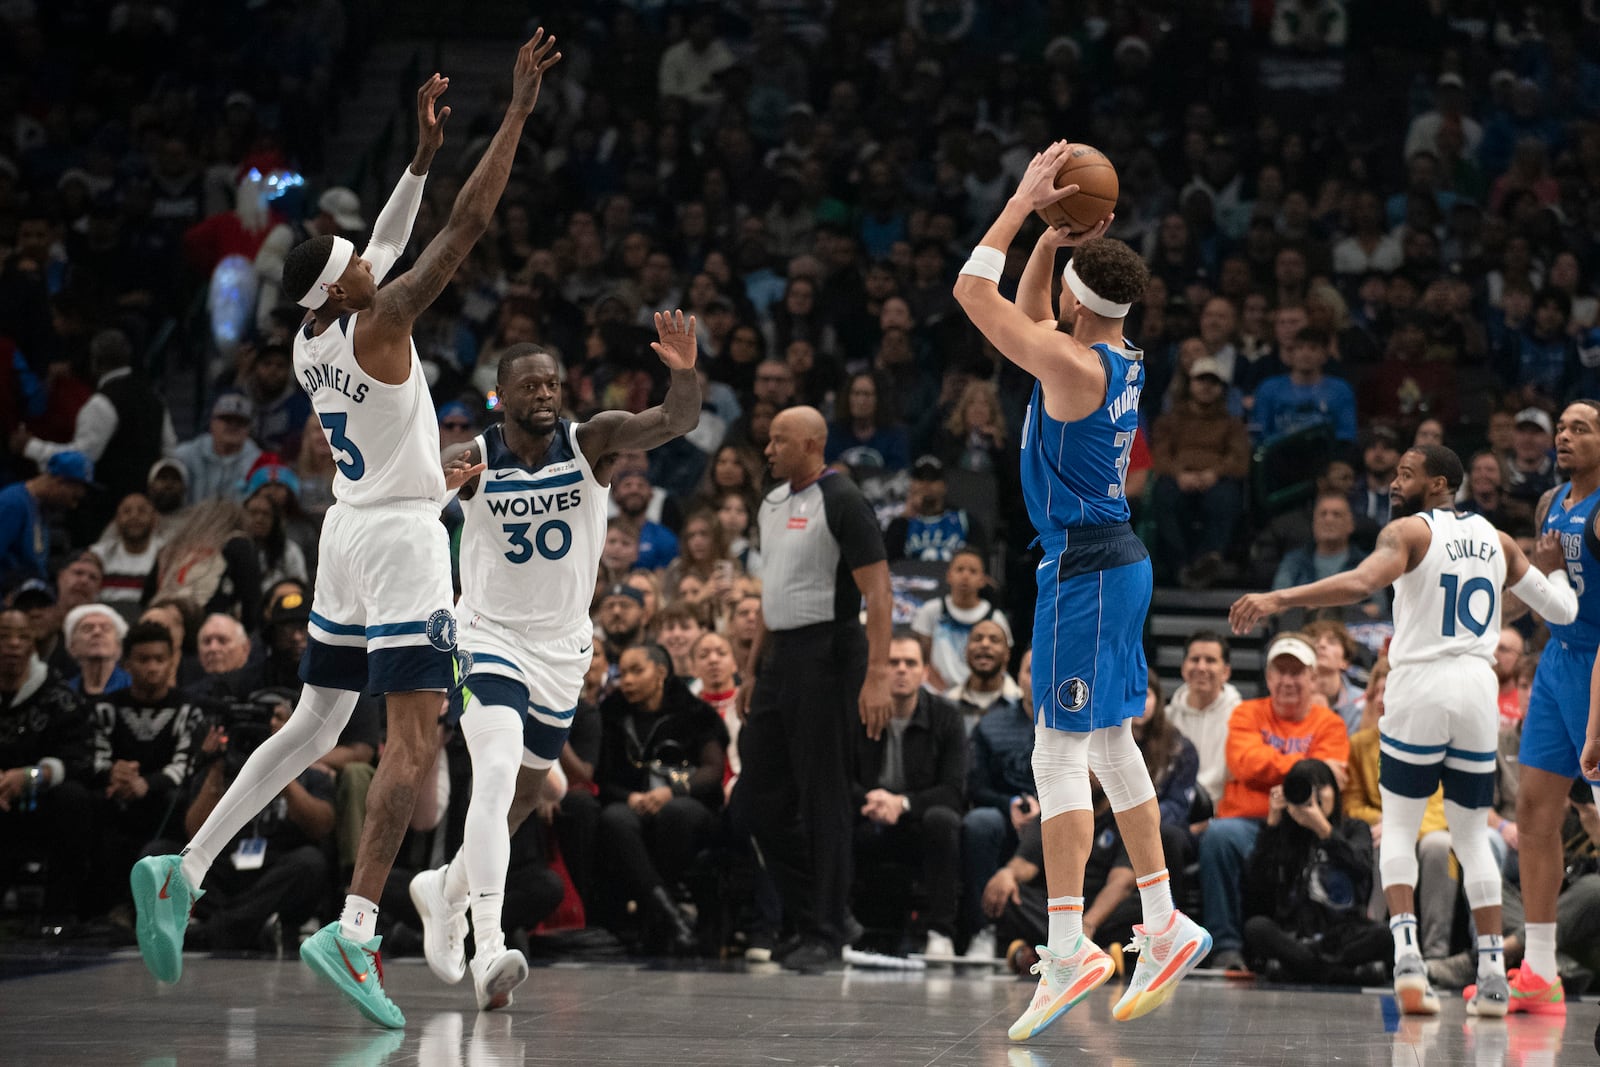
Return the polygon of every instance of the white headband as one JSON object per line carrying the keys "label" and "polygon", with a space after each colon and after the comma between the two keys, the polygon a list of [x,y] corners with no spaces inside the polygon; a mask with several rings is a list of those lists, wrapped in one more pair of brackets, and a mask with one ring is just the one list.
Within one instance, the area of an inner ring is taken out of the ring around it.
{"label": "white headband", "polygon": [[318,278],[309,291],[296,302],[309,310],[315,310],[323,305],[327,298],[327,288],[339,279],[355,254],[354,245],[343,237],[335,236],[331,253]]}
{"label": "white headband", "polygon": [[1078,302],[1091,311],[1106,318],[1125,318],[1131,308],[1131,303],[1114,303],[1099,296],[1077,273],[1073,262],[1069,261],[1063,271],[1063,282],[1074,294]]}

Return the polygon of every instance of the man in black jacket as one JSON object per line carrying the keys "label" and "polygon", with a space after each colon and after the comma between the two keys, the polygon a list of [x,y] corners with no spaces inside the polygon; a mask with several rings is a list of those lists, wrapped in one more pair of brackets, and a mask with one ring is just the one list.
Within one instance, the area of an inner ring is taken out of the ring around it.
{"label": "man in black jacket", "polygon": [[78,902],[89,882],[86,844],[92,835],[92,806],[87,786],[92,732],[75,696],[35,655],[31,624],[25,611],[11,609],[0,611],[0,893],[12,882],[13,866],[40,854],[48,859],[44,914],[48,921],[87,917],[87,909]]}
{"label": "man in black jacket", "polygon": [[[920,868],[921,882],[928,899],[926,955],[953,956],[957,909],[961,818],[965,806],[966,740],[961,714],[954,704],[923,689],[926,671],[920,643],[913,634],[891,640],[889,664],[892,712],[888,726],[875,741],[862,728],[857,738],[853,798],[858,814],[855,841],[857,866],[863,868],[887,862]],[[882,878],[859,878],[857,886],[882,887]]]}

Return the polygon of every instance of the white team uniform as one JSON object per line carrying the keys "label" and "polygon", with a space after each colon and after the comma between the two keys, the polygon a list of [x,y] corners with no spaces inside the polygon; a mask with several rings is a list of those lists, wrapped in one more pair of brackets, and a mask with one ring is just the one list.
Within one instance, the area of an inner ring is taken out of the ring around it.
{"label": "white team uniform", "polygon": [[1507,573],[1499,532],[1483,516],[1439,509],[1419,514],[1433,529],[1429,548],[1417,566],[1394,582],[1395,634],[1388,651],[1391,666],[1380,724],[1380,751],[1385,758],[1415,767],[1444,768],[1448,798],[1452,792],[1450,772],[1482,776],[1493,773],[1498,736],[1497,681],[1492,665],[1501,630],[1501,593]]}
{"label": "white team uniform", "polygon": [[436,414],[413,343],[409,378],[399,386],[378,382],[360,367],[353,347],[357,314],[351,313],[315,336],[310,322],[295,334],[293,353],[296,378],[310,396],[317,419],[332,448],[337,468],[333,489],[336,501],[323,523],[309,632],[309,653],[301,674],[308,683],[332,688],[380,693],[449,689],[453,682],[456,636],[448,534],[438,518],[446,493],[440,457]]}
{"label": "white team uniform", "polygon": [[525,712],[524,765],[546,768],[560,755],[592,657],[593,626],[588,613],[605,538],[609,488],[599,483],[577,444],[575,425],[561,419],[542,462],[529,468],[506,447],[500,426],[491,427],[475,441],[486,465],[473,496],[462,501],[464,520],[460,547],[462,647],[472,661],[463,697],[469,717],[474,703],[509,706]]}

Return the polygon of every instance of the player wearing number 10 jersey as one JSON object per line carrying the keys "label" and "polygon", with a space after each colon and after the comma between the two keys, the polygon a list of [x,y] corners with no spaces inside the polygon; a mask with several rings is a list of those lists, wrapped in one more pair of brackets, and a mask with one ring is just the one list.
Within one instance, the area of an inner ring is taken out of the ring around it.
{"label": "player wearing number 10 jersey", "polygon": [[410,894],[424,923],[425,954],[435,974],[448,983],[459,981],[465,972],[463,941],[469,905],[476,952],[470,966],[480,1010],[502,1009],[527,973],[526,959],[503,944],[502,911],[512,832],[527,817],[563,747],[592,654],[593,629],[589,609],[605,535],[611,463],[619,451],[654,448],[695,428],[702,402],[695,367],[695,321],[679,312],[654,316],[660,340],[652,345],[672,375],[663,405],[635,414],[606,411],[577,426],[561,417],[561,370],[555,357],[535,344],[514,345],[501,357],[496,383],[505,420],[466,445],[448,449],[444,460],[487,466],[462,489],[464,520],[461,545],[461,643],[471,666],[462,686],[461,728],[472,760],[474,781],[461,850],[445,868],[421,872],[411,882]]}
{"label": "player wearing number 10 jersey", "polygon": [[308,311],[294,342],[295,374],[307,391],[336,459],[335,502],[324,523],[300,701],[286,724],[254,752],[183,854],[142,859],[131,874],[142,956],[157,978],[174,982],[181,973],[183,934],[203,878],[220,849],[309,765],[334,745],[362,691],[387,695],[387,745],[370,787],[350,890],[342,916],[302,944],[300,958],[376,1024],[404,1027],[404,1016],[386,994],[375,929],[377,904],[421,789],[437,758],[439,718],[454,680],[456,638],[447,536],[438,518],[447,490],[482,470],[460,462],[440,469],[435,412],[411,336],[412,323],[436,300],[492,219],[545,72],[561,58],[540,29],[518,52],[508,111],[459,193],[447,222],[406,273],[380,289],[379,283],[404,252],[422,196],[423,176],[440,144],[449,108],[434,109],[448,82],[436,74],[418,91],[419,152],[380,216],[364,255],[343,237],[319,236],[296,246],[284,260],[284,292]]}
{"label": "player wearing number 10 jersey", "polygon": [[1436,1014],[1439,1010],[1417,942],[1414,894],[1418,871],[1415,845],[1428,799],[1442,783],[1448,827],[1478,931],[1478,981],[1468,1000],[1469,1014],[1505,1016],[1524,989],[1508,984],[1501,953],[1501,878],[1489,845],[1487,817],[1493,798],[1498,729],[1497,684],[1493,664],[1501,627],[1501,588],[1507,588],[1557,626],[1573,622],[1579,602],[1559,564],[1554,535],[1546,534],[1536,554],[1553,570],[1549,578],[1529,562],[1515,541],[1480,516],[1455,512],[1453,503],[1464,474],[1459,458],[1447,448],[1427,444],[1403,453],[1390,494],[1394,519],[1380,532],[1374,552],[1352,571],[1294,588],[1243,597],[1232,608],[1230,621],[1237,633],[1248,633],[1259,621],[1285,608],[1352,605],[1391,583],[1395,589],[1395,635],[1389,649],[1390,671],[1380,726],[1380,789],[1382,796],[1381,874],[1395,941],[1394,985],[1397,999],[1407,1014]]}

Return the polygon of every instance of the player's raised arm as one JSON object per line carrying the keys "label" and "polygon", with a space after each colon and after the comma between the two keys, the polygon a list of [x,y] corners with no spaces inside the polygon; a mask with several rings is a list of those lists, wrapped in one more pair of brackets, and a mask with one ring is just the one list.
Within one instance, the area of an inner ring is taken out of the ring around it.
{"label": "player's raised arm", "polygon": [[1054,330],[1057,326],[1058,317],[1052,302],[1052,286],[1057,251],[1063,247],[1071,247],[1074,242],[1070,232],[1056,227],[1047,227],[1038,239],[1019,280],[1016,301],[1017,308],[1037,325]]}
{"label": "player's raised arm", "polygon": [[458,491],[463,500],[471,498],[476,491],[478,477],[486,468],[481,451],[475,441],[445,446],[441,451],[441,460],[447,491]]}
{"label": "player's raised arm", "polygon": [[1505,588],[1548,622],[1558,625],[1570,625],[1577,617],[1579,607],[1577,595],[1569,583],[1561,553],[1559,535],[1550,530],[1538,538],[1535,550],[1537,562],[1552,565],[1548,572],[1525,556],[1514,538],[1501,531],[1499,535],[1506,562]]}
{"label": "player's raised arm", "polygon": [[[1010,245],[1029,213],[1076,193],[1080,187],[1074,184],[1056,188],[1054,181],[1069,144],[1058,142],[1033,158],[1017,189],[963,267],[954,288],[954,296],[973,323],[1004,356],[1041,380],[1069,388],[1104,389],[1104,374],[1098,357],[1086,346],[1061,333],[1038,330],[1036,320],[999,293],[998,285]],[[1076,245],[1104,234],[1109,218],[1084,234],[1063,237],[1062,245]]]}
{"label": "player's raised arm", "polygon": [[447,106],[436,110],[436,103],[448,87],[449,79],[435,73],[419,88],[417,96],[418,144],[413,160],[403,173],[388,201],[378,215],[370,241],[362,256],[371,266],[375,283],[381,283],[407,246],[422,198],[426,177],[436,154],[443,142],[444,125],[452,110]]}
{"label": "player's raised arm", "polygon": [[1413,515],[1388,523],[1380,533],[1374,551],[1354,569],[1300,586],[1243,596],[1229,609],[1230,625],[1236,634],[1248,634],[1263,620],[1288,608],[1341,606],[1358,603],[1391,584],[1419,561],[1427,547],[1430,534],[1426,522]]}
{"label": "player's raised arm", "polygon": [[606,457],[620,451],[652,449],[689,432],[698,425],[701,406],[701,393],[696,369],[697,347],[694,318],[678,310],[672,313],[656,312],[654,320],[659,339],[650,345],[671,372],[669,388],[661,404],[638,413],[615,411],[599,413],[577,428],[578,442],[593,467]]}
{"label": "player's raised arm", "polygon": [[410,372],[409,335],[413,321],[436,299],[478,239],[486,232],[509,176],[524,125],[538,100],[543,74],[559,61],[562,53],[554,51],[555,40],[540,28],[519,51],[514,71],[511,101],[501,124],[479,162],[461,188],[444,228],[427,246],[412,269],[375,294],[372,312],[358,319],[356,351],[364,369],[382,381],[399,382]]}

